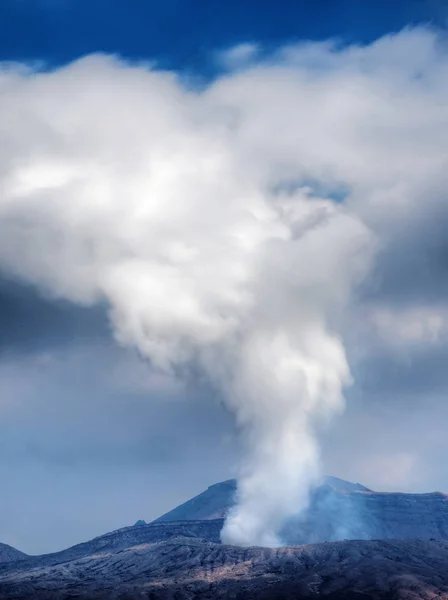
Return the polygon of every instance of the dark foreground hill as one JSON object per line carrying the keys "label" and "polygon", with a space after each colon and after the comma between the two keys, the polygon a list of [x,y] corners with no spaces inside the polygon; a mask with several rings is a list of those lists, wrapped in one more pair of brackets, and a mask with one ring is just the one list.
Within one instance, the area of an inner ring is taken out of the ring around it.
{"label": "dark foreground hill", "polygon": [[448,542],[431,541],[346,541],[277,549],[232,547],[209,541],[200,536],[220,529],[221,521],[155,524],[121,530],[57,554],[31,558],[3,565],[0,570],[0,598],[7,600],[111,599],[130,600],[208,600],[230,598],[237,600],[288,600],[304,598],[325,598],[332,600],[448,599]]}

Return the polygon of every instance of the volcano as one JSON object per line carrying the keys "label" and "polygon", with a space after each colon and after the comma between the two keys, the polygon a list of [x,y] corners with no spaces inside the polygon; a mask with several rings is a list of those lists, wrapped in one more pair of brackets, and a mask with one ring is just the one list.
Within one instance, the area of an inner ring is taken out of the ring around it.
{"label": "volcano", "polygon": [[265,600],[326,598],[332,600],[448,599],[448,496],[437,492],[425,494],[382,493],[329,476],[313,493],[308,510],[284,526],[285,547],[275,549],[258,547],[243,548],[221,544],[220,534],[226,514],[235,501],[236,485],[234,479],[219,483],[148,524],[140,519],[135,525],[117,530],[59,552],[40,556],[28,556],[6,545],[0,545],[0,598],[7,600],[55,600],[70,598],[82,600],[142,600],[206,600],[230,598],[237,600]]}

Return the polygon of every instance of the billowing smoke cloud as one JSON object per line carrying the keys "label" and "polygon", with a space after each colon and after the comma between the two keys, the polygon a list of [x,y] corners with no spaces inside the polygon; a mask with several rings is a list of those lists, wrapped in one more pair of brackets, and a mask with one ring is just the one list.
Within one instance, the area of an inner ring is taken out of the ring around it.
{"label": "billowing smoke cloud", "polygon": [[446,167],[447,112],[447,63],[435,33],[415,29],[365,47],[336,48],[329,44],[307,44],[281,50],[274,56],[222,76],[200,90],[176,75],[102,56],[89,57],[53,72],[35,72],[9,65],[0,73],[0,268],[57,296],[86,305],[107,302],[115,336],[120,343],[137,347],[154,367],[188,379],[192,371],[214,386],[234,414],[246,448],[239,479],[238,502],[223,531],[223,541],[239,544],[278,544],[277,532],[286,518],[306,506],[309,487],[318,477],[319,457],[315,429],[343,408],[343,388],[351,378],[342,339],[354,305],[353,292],[364,277],[379,238],[385,245],[405,211],[418,211],[422,195]]}

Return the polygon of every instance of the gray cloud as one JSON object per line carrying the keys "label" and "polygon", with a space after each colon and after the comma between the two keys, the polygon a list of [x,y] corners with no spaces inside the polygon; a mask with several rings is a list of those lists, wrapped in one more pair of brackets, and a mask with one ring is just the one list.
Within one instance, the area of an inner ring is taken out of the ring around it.
{"label": "gray cloud", "polygon": [[50,349],[63,345],[72,344],[80,340],[88,341],[103,340],[110,338],[110,328],[105,310],[99,306],[88,310],[65,301],[53,299],[41,295],[36,288],[13,280],[4,276],[0,278],[0,354],[18,354]]}

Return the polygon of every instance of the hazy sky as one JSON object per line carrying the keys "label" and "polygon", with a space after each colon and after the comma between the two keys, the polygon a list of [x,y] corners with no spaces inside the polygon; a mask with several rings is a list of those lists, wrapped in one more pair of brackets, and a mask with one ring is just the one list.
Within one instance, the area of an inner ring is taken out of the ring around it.
{"label": "hazy sky", "polygon": [[[150,520],[216,481],[234,476],[240,451],[232,417],[212,390],[193,381],[187,386],[153,370],[134,351],[120,347],[113,339],[106,306],[84,307],[57,299],[18,279],[7,254],[0,279],[0,540],[31,554],[56,550],[141,519]],[[423,491],[448,490],[445,454],[448,450],[447,425],[448,293],[448,177],[439,168],[420,189],[420,181],[414,182],[415,204],[390,212],[372,272],[357,290],[352,323],[347,328],[347,350],[355,384],[346,392],[347,408],[321,436],[324,471],[381,490]],[[324,41],[335,37],[340,44],[369,44],[382,37],[418,24],[420,33],[403,31],[400,44],[422,51],[437,35],[437,49],[431,50],[419,68],[427,79],[428,98],[420,97],[422,110],[428,113],[427,130],[424,121],[413,143],[424,147],[438,123],[447,130],[448,114],[441,108],[448,97],[447,88],[437,88],[435,62],[447,63],[446,44],[447,3],[441,0],[369,0],[269,1],[167,0],[163,2],[119,0],[2,0],[0,7],[0,58],[5,74],[13,61],[56,69],[91,53],[114,53],[132,61],[148,61],[190,77],[213,79],[223,70],[242,66],[256,52],[271,54],[281,48],[309,40]],[[4,236],[0,252],[20,254],[20,247]],[[0,174],[9,162],[5,151],[0,151]],[[448,144],[438,150],[448,167]],[[92,77],[101,76],[101,66],[92,65]],[[416,153],[416,164],[425,159]],[[317,55],[315,69],[322,68]]]}

